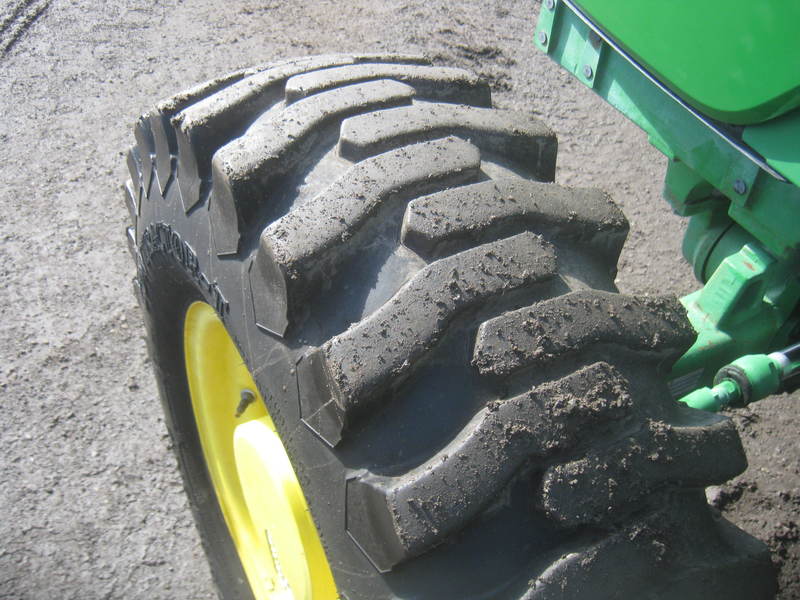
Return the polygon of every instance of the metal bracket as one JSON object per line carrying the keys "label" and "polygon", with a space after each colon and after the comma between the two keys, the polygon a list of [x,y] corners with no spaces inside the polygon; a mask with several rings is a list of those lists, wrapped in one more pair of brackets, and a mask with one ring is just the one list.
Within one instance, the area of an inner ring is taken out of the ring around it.
{"label": "metal bracket", "polygon": [[576,70],[575,74],[579,80],[592,89],[598,79],[598,67],[604,45],[602,39],[592,30],[590,30],[579,61]]}
{"label": "metal bracket", "polygon": [[534,36],[536,45],[542,50],[547,53],[552,45],[553,41],[552,38],[555,21],[559,7],[559,0],[543,0],[541,7],[539,17]]}

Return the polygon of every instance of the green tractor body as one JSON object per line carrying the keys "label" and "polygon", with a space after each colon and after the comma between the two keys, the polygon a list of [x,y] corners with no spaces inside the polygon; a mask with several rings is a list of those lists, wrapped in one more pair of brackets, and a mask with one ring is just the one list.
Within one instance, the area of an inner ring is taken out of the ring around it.
{"label": "green tractor body", "polygon": [[[642,128],[652,144],[669,159],[663,194],[678,214],[691,218],[682,251],[705,287],[682,299],[698,335],[695,345],[676,363],[670,378],[674,396],[682,397],[699,387],[711,385],[720,368],[744,355],[771,352],[797,341],[800,241],[800,42],[795,26],[800,18],[800,4],[789,2],[759,3],[715,0],[698,4],[686,1],[650,3],[616,0],[544,0],[534,42],[581,81]],[[770,391],[779,390],[780,381]]]}
{"label": "green tractor body", "polygon": [[575,4],[627,52],[659,80],[702,113],[721,122],[739,125],[751,125],[770,120],[800,106],[800,39],[797,34],[797,24],[800,19],[800,4],[789,1],[756,2],[713,0],[698,3],[685,0],[666,2],[637,2],[629,0],[578,0]]}

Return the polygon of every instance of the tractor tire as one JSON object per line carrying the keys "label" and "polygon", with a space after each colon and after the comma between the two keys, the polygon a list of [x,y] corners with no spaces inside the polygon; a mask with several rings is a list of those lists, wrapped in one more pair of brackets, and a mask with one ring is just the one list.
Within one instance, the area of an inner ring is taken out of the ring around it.
{"label": "tractor tire", "polygon": [[[438,599],[769,598],[775,593],[775,576],[766,546],[731,525],[707,505],[704,487],[723,483],[747,468],[738,434],[728,418],[691,409],[672,400],[663,378],[695,336],[676,298],[619,295],[615,287],[616,263],[628,229],[624,216],[603,192],[553,184],[557,144],[554,132],[529,115],[493,109],[487,84],[461,69],[436,67],[417,57],[333,55],[292,60],[234,72],[163,101],[137,121],[125,193],[132,221],[127,237],[138,271],[133,283],[145,315],[150,351],[171,437],[219,595],[224,599],[254,598],[209,473],[214,455],[201,442],[187,372],[184,322],[196,301],[212,306],[253,378],[299,482],[341,599]],[[241,413],[235,397],[226,411]],[[292,589],[294,597],[323,599]]]}

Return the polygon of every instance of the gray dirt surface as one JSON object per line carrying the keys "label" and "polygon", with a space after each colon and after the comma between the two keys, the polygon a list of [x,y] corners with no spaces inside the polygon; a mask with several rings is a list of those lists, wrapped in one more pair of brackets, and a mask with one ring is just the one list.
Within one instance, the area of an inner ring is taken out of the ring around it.
{"label": "gray dirt surface", "polygon": [[[119,184],[126,178],[123,152],[132,141],[130,124],[155,101],[192,84],[239,67],[292,56],[342,51],[399,51],[425,54],[440,63],[473,69],[490,80],[496,104],[541,116],[559,134],[560,150],[557,179],[561,184],[594,185],[608,190],[625,211],[633,226],[621,263],[619,286],[628,293],[688,293],[696,284],[678,252],[683,225],[659,196],[666,161],[636,128],[536,50],[530,42],[538,6],[529,2],[353,1],[299,0],[285,2],[166,0],[154,5],[125,0],[12,0],[0,8],[0,139],[2,151],[0,203],[0,389],[3,395],[0,428],[0,599],[201,599],[215,596],[169,447],[130,282],[133,272],[123,233],[126,217]],[[776,561],[783,564],[781,600],[800,597],[799,535],[800,483],[796,418],[799,395],[770,399],[735,416],[750,457],[750,469],[731,484],[709,490],[710,500],[732,520],[770,545]]]}

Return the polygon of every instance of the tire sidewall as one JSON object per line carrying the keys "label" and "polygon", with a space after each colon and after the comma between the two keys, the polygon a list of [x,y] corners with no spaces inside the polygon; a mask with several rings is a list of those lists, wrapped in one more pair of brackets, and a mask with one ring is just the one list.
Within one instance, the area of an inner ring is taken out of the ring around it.
{"label": "tire sidewall", "polygon": [[163,248],[149,252],[146,243],[140,247],[140,254],[148,257],[140,263],[139,279],[142,292],[150,355],[155,371],[167,427],[196,525],[216,584],[221,597],[232,600],[252,600],[252,595],[216,497],[207,468],[195,420],[187,379],[184,350],[184,323],[187,310],[195,302],[204,302],[214,306],[216,297],[194,279],[171,251]]}
{"label": "tire sidewall", "polygon": [[159,389],[167,426],[190,505],[219,595],[226,600],[252,600],[253,596],[217,500],[206,465],[192,407],[185,364],[183,332],[186,312],[195,301],[205,302],[213,307],[251,372],[292,463],[315,522],[342,598],[348,597],[342,590],[355,591],[358,597],[381,597],[385,594],[380,575],[345,532],[346,483],[348,470],[316,435],[305,426],[301,418],[296,371],[302,352],[287,347],[283,340],[257,326],[246,283],[251,262],[246,258],[218,259],[204,249],[211,245],[204,235],[208,230],[207,211],[197,211],[186,217],[165,214],[164,208],[177,204],[168,200],[139,234],[137,292],[144,311],[149,349]]}

